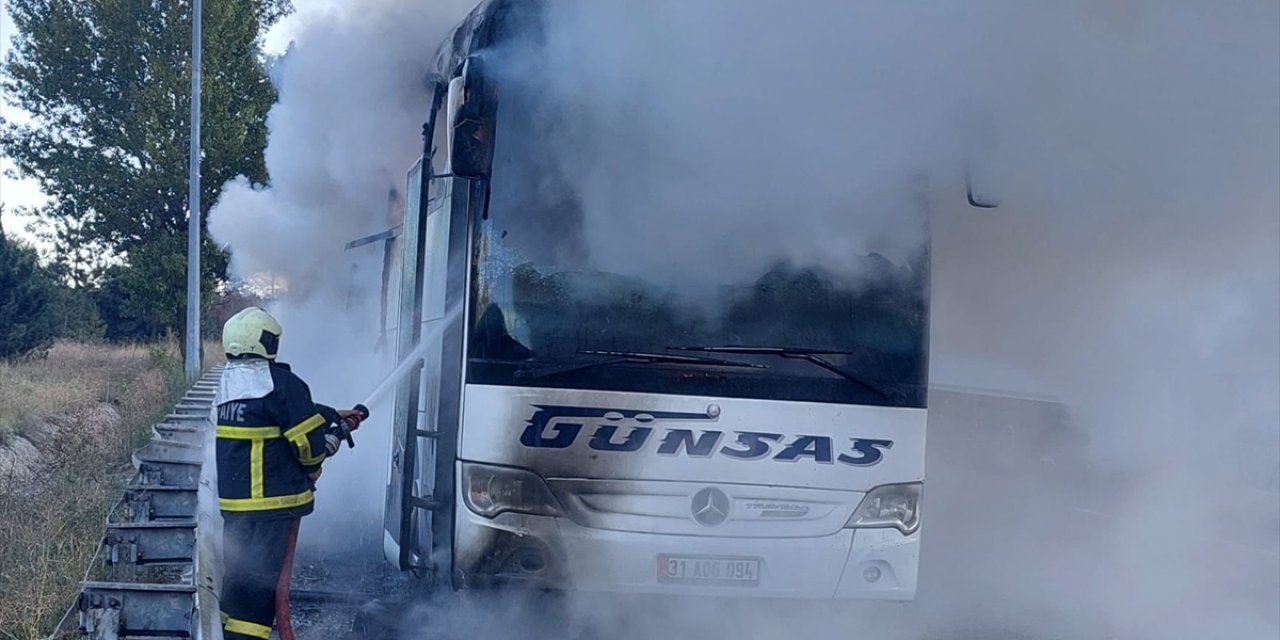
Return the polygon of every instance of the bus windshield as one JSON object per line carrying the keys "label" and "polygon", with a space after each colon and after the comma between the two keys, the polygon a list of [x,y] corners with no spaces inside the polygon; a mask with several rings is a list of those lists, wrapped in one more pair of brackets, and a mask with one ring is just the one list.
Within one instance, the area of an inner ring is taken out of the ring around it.
{"label": "bus windshield", "polygon": [[[781,259],[767,261],[750,273],[716,268],[697,273],[697,286],[645,266],[667,248],[624,237],[605,244],[583,232],[589,221],[572,174],[543,155],[565,118],[550,117],[544,105],[529,105],[517,88],[504,87],[498,112],[495,151],[487,210],[473,219],[467,379],[469,383],[911,407],[926,405],[929,253],[926,224],[921,223],[918,246],[896,261],[875,252],[853,257],[859,278],[842,277],[822,266]],[[601,254],[644,253],[649,259],[620,270],[601,266]],[[700,215],[693,203],[693,199],[686,216]]]}

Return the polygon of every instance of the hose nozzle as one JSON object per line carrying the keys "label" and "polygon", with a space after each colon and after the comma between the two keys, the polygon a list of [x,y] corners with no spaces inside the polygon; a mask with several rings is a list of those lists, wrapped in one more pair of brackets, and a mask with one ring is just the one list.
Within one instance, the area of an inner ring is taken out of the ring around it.
{"label": "hose nozzle", "polygon": [[345,418],[349,428],[346,431],[346,441],[350,449],[355,447],[354,438],[351,435],[351,431],[358,427],[360,423],[367,419],[370,414],[369,410],[364,404],[356,404],[352,410],[356,415]]}

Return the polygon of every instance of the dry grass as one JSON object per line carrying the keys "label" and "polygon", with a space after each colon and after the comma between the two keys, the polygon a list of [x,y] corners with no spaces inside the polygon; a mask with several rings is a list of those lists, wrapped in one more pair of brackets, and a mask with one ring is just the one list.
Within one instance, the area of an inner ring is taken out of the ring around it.
{"label": "dry grass", "polygon": [[70,415],[101,403],[109,403],[118,407],[127,407],[137,400],[151,398],[164,389],[165,380],[155,373],[150,353],[152,347],[91,345],[72,343],[59,343],[50,350],[46,358],[0,362],[0,437],[28,434],[39,425],[53,417]]}
{"label": "dry grass", "polygon": [[0,438],[28,437],[37,443],[41,451],[39,472],[33,481],[0,488],[0,605],[0,638],[7,640],[33,640],[46,637],[69,605],[100,539],[107,510],[118,499],[129,470],[127,455],[147,438],[149,425],[164,415],[185,387],[176,350],[169,345],[117,346],[57,344],[45,358],[0,363]]}
{"label": "dry grass", "polygon": [[203,348],[202,355],[204,359],[202,364],[206,368],[210,368],[225,363],[226,358],[220,341],[213,341],[205,340]]}

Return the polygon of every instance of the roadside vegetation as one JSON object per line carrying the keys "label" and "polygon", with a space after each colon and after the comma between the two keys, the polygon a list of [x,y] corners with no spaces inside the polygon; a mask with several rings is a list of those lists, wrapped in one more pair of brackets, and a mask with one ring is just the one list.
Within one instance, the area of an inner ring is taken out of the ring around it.
{"label": "roadside vegetation", "polygon": [[108,509],[118,500],[131,470],[129,453],[149,438],[149,426],[163,417],[186,388],[177,347],[165,342],[140,345],[107,345],[58,342],[44,356],[0,360],[0,595],[0,640],[32,640],[45,638],[74,600],[77,587],[99,543]]}
{"label": "roadside vegetation", "polygon": [[[130,471],[129,453],[147,438],[149,425],[165,414],[185,386],[179,350],[185,326],[188,143],[189,139],[191,3],[7,0],[9,50],[0,67],[0,96],[24,117],[0,120],[0,150],[17,177],[37,182],[44,197],[38,205],[0,201],[0,640],[42,638],[68,608],[102,533],[105,518]],[[203,11],[204,126],[199,207],[205,222],[225,183],[240,177],[256,185],[270,184],[264,156],[268,113],[278,96],[268,72],[277,63],[262,52],[262,34],[292,9],[289,0],[204,0]],[[228,256],[206,233],[201,255],[203,336],[212,337],[230,314],[258,301],[257,294],[227,276]],[[213,365],[218,350],[205,348]]]}

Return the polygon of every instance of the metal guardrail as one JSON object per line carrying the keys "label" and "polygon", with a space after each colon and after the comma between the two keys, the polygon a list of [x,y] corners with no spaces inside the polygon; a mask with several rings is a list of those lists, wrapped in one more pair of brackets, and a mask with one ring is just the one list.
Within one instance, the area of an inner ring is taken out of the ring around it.
{"label": "metal guardrail", "polygon": [[198,542],[199,488],[209,416],[220,368],[205,373],[164,420],[152,427],[152,440],[133,454],[134,475],[127,483],[123,496],[107,515],[104,535],[83,580],[77,598],[49,640],[85,639],[92,640],[128,640],[134,638],[169,640],[201,638],[200,617],[197,600],[201,548]]}

